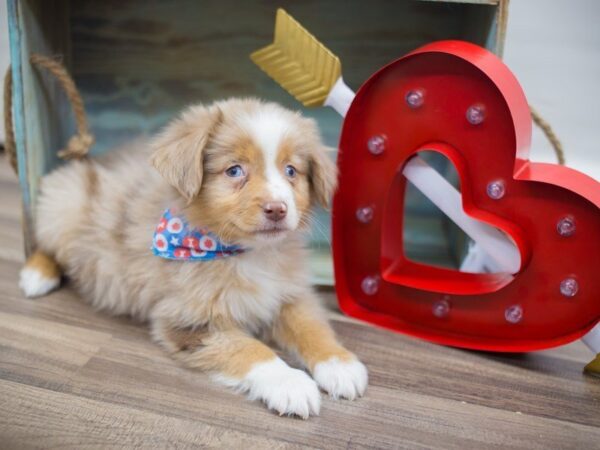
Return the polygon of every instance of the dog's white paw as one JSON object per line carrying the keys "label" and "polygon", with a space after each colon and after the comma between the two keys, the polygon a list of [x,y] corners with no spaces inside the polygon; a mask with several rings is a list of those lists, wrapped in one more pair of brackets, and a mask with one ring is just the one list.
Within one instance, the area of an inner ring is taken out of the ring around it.
{"label": "dog's white paw", "polygon": [[42,296],[50,292],[58,287],[60,283],[60,277],[47,277],[35,268],[28,267],[24,267],[20,273],[19,285],[26,297],[30,298]]}
{"label": "dog's white paw", "polygon": [[242,381],[234,383],[230,380],[226,380],[222,377],[216,377],[217,380],[243,391],[247,391],[250,400],[261,399],[269,409],[277,411],[281,415],[296,415],[306,420],[311,415],[318,415],[320,410],[320,392],[314,380],[303,371],[289,367],[281,358],[276,358],[271,361],[257,364],[249,371]]}
{"label": "dog's white paw", "polygon": [[348,361],[343,361],[335,357],[319,363],[314,367],[313,376],[320,387],[334,398],[344,398],[352,400],[363,395],[366,389],[368,382],[368,373],[366,367],[358,360],[354,358]]}

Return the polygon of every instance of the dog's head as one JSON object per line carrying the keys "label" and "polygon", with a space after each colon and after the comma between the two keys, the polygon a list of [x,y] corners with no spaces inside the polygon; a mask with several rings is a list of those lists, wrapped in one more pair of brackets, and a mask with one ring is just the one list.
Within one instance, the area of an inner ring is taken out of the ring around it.
{"label": "dog's head", "polygon": [[185,214],[192,225],[208,228],[226,242],[252,247],[279,241],[292,231],[308,227],[311,207],[316,203],[327,206],[336,184],[336,168],[321,140],[316,123],[276,104],[247,99],[232,99],[207,106],[193,106],[183,112],[181,116],[168,125],[154,141],[155,150],[152,159],[152,164],[172,186],[177,189],[186,202]]}

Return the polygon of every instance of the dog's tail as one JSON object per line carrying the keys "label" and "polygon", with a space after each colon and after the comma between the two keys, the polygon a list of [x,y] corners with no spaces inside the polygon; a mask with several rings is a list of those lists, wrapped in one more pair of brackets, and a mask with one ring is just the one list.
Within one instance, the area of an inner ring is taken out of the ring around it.
{"label": "dog's tail", "polygon": [[61,271],[57,262],[51,256],[36,250],[28,259],[20,273],[19,285],[26,297],[30,298],[43,296],[54,290],[60,285],[61,275]]}

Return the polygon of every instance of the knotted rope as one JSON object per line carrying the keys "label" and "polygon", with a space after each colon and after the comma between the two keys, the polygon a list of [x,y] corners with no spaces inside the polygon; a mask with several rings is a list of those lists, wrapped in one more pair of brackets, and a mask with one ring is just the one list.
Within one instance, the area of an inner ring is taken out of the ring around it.
{"label": "knotted rope", "polygon": [[561,166],[565,164],[565,159],[564,152],[562,144],[556,135],[553,129],[547,121],[541,117],[537,111],[530,105],[530,110],[533,121],[544,133],[546,137],[551,144],[557,157],[558,162]]}
{"label": "knotted rope", "polygon": [[3,100],[4,116],[5,138],[4,148],[6,152],[10,164],[17,173],[17,163],[14,132],[12,124],[12,77],[11,68],[9,67],[5,75],[4,80]]}
{"label": "knotted rope", "polygon": [[[64,66],[59,61],[39,54],[33,53],[30,58],[30,62],[35,66],[44,68],[56,78],[66,95],[73,110],[76,123],[77,133],[69,139],[66,147],[58,151],[58,156],[63,159],[81,158],[87,155],[90,148],[94,143],[94,137],[90,132],[82,98],[73,80]],[[17,164],[16,147],[12,116],[12,75],[10,67],[6,74],[4,82],[4,121],[6,137],[5,148],[10,164],[17,173]]]}

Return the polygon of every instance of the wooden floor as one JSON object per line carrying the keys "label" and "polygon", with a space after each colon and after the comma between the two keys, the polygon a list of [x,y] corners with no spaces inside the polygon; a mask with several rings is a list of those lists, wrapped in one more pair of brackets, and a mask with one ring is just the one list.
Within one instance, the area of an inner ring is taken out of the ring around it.
{"label": "wooden floor", "polygon": [[17,286],[18,271],[22,260],[18,187],[4,157],[0,157],[0,388],[0,448],[67,447],[77,448],[150,447],[292,448],[297,447],[332,448],[489,448],[493,447],[583,449],[600,448],[600,379],[582,375],[582,368],[592,355],[579,343],[551,351],[525,355],[494,355],[441,347],[382,330],[345,318],[336,309],[332,293],[325,293],[334,327],[345,344],[359,355],[370,370],[370,385],[364,398],[353,402],[324,399],[320,417],[304,420],[278,417],[261,406],[211,383],[205,375],[180,367],[150,341],[146,328],[125,318],[113,318],[94,312],[68,288],[36,301],[24,299]]}

